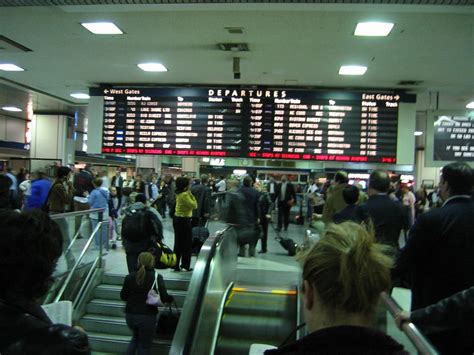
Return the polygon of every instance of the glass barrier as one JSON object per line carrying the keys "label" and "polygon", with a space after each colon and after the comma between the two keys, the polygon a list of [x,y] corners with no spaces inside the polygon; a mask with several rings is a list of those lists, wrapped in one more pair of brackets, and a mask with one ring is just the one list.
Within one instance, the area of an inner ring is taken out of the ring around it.
{"label": "glass barrier", "polygon": [[[63,236],[63,253],[58,262],[56,270],[53,274],[55,281],[43,301],[44,304],[61,300],[69,300],[76,303],[90,278],[94,270],[100,267],[103,254],[108,245],[104,244],[108,242],[108,221],[99,222],[99,219],[93,217],[101,217],[104,209],[93,209],[89,210],[60,214],[51,214],[51,218],[57,223]],[[100,242],[104,239],[104,243]]]}

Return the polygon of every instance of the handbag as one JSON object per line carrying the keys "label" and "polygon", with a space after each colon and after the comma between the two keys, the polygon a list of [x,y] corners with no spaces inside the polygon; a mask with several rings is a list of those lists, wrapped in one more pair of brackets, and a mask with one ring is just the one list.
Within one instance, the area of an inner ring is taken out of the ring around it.
{"label": "handbag", "polygon": [[161,242],[156,242],[156,246],[152,249],[152,253],[155,257],[155,268],[159,269],[174,268],[177,262],[177,257],[175,253],[167,246]]}
{"label": "handbag", "polygon": [[157,289],[157,273],[155,273],[155,278],[151,288],[148,292],[147,298],[146,300],[146,304],[154,307],[163,306],[163,303],[159,295],[155,290],[155,285]]}
{"label": "handbag", "polygon": [[171,302],[167,309],[159,313],[157,322],[156,333],[164,335],[172,335],[174,334],[178,324],[180,315],[177,306],[175,302],[173,302],[173,308]]}

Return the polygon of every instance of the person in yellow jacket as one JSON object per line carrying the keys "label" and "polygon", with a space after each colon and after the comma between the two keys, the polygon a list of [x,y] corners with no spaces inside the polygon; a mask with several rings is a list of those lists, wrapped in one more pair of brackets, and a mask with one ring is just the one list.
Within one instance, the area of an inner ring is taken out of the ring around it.
{"label": "person in yellow jacket", "polygon": [[176,203],[175,214],[173,220],[173,226],[175,234],[174,253],[176,254],[177,260],[175,271],[182,271],[180,270],[193,271],[190,265],[191,261],[192,245],[192,227],[191,222],[193,210],[197,208],[197,202],[194,196],[191,192],[191,180],[187,177],[178,177],[176,181]]}

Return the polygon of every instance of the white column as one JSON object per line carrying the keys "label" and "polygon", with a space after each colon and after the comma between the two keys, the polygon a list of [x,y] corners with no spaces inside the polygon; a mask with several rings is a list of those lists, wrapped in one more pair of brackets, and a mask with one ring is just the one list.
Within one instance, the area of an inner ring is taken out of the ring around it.
{"label": "white column", "polygon": [[73,138],[73,118],[60,115],[34,115],[32,120],[31,135],[30,159],[42,159],[59,160],[62,165],[73,164],[75,157],[75,146]]}

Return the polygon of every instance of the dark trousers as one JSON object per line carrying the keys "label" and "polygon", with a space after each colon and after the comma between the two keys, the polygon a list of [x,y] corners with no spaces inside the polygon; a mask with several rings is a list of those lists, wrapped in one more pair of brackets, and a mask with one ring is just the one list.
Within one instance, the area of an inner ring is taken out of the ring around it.
{"label": "dark trousers", "polygon": [[176,267],[180,267],[180,259],[181,261],[181,267],[186,269],[190,269],[191,258],[192,248],[192,233],[191,218],[183,217],[179,217],[175,216],[173,220],[173,225],[175,234],[174,251],[177,258],[177,262]]}
{"label": "dark trousers", "polygon": [[260,224],[262,228],[261,251],[267,251],[268,230],[268,226],[269,224],[268,220],[265,215],[264,215],[260,217]]}
{"label": "dark trousers", "polygon": [[278,204],[278,220],[277,225],[278,229],[282,229],[282,225],[286,231],[287,230],[289,223],[289,219],[291,206],[290,205],[289,206],[287,201],[279,201]]}
{"label": "dark trousers", "polygon": [[152,355],[151,349],[153,340],[156,328],[156,315],[132,314],[126,313],[126,321],[128,326],[132,331],[132,338],[129,344],[126,354],[129,355]]}
{"label": "dark trousers", "polygon": [[138,262],[138,257],[139,253],[131,252],[127,252],[126,254],[126,258],[128,270],[129,273],[135,272],[137,270]]}

